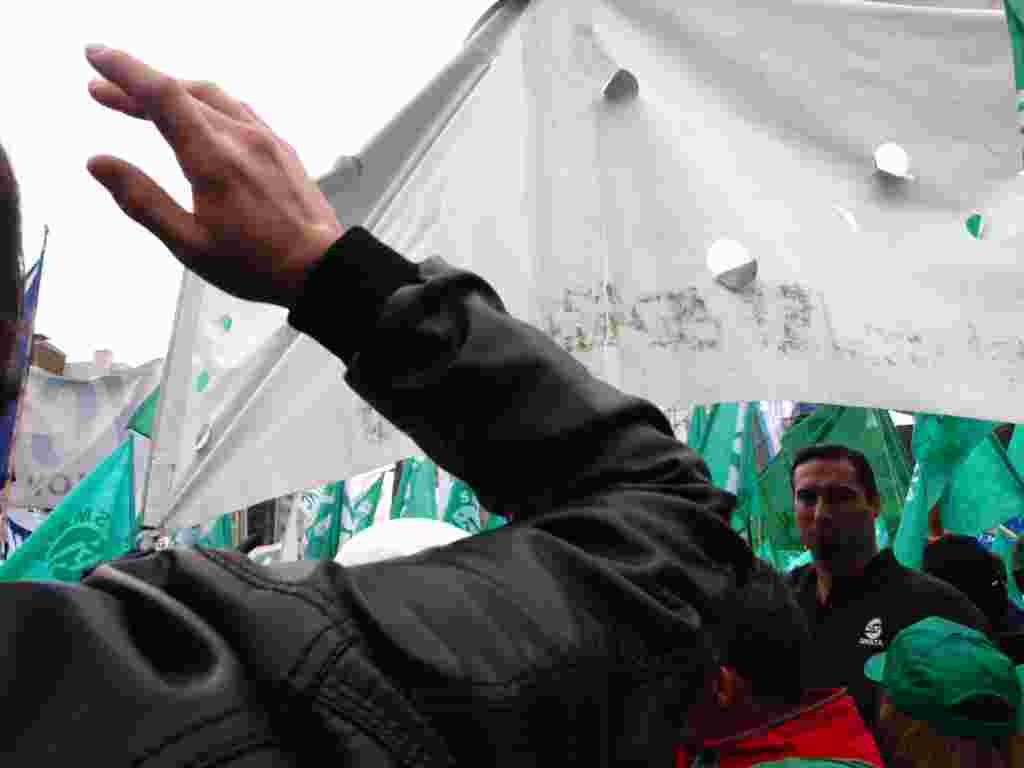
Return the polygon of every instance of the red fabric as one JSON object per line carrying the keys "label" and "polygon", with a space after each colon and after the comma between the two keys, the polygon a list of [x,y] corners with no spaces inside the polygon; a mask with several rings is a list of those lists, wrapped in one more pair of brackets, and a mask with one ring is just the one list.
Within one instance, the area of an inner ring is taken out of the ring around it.
{"label": "red fabric", "polygon": [[[841,689],[829,691],[815,691],[808,694],[807,703],[790,718],[740,736],[704,743],[704,749],[712,749],[718,752],[720,768],[745,768],[759,763],[779,760],[790,757],[857,760],[879,768],[884,768],[876,743],[858,713],[853,699]],[[688,754],[685,748],[679,748],[677,755],[677,768],[689,768],[693,756]]]}

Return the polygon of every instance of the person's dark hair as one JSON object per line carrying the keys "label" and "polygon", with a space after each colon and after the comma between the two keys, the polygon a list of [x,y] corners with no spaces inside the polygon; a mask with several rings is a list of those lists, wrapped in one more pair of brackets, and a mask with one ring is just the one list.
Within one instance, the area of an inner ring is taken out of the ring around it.
{"label": "person's dark hair", "polygon": [[[22,232],[19,189],[10,159],[0,144],[0,376],[6,376],[13,362],[15,343],[17,336],[17,322],[21,315],[23,271],[22,262]],[[9,386],[0,388],[7,392]]]}
{"label": "person's dark hair", "polygon": [[837,444],[821,444],[809,446],[801,450],[796,454],[791,470],[791,488],[793,484],[796,469],[801,465],[815,460],[836,461],[848,461],[853,467],[858,480],[864,489],[869,500],[874,500],[880,497],[876,480],[870,464],[862,452]]}
{"label": "person's dark hair", "polygon": [[927,545],[924,550],[922,569],[925,573],[948,583],[961,592],[983,612],[996,632],[1003,632],[1008,606],[1008,598],[1005,569],[1002,561],[992,555],[974,538],[966,535],[950,534]]}
{"label": "person's dark hair", "polygon": [[801,671],[801,659],[809,649],[810,635],[806,618],[783,576],[765,561],[755,558],[746,583],[737,589],[730,608],[731,622],[729,637],[718,661],[720,665],[732,667],[749,682],[754,698],[779,700],[790,706],[798,705],[803,696],[803,681]]}

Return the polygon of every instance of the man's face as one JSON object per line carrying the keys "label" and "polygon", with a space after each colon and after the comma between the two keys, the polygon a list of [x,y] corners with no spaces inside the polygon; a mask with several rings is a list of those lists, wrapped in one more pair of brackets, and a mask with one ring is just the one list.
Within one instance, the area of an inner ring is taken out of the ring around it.
{"label": "man's face", "polygon": [[811,550],[815,561],[840,565],[854,562],[858,559],[873,552],[875,545],[874,525],[880,510],[879,500],[869,498],[851,463],[846,460],[830,460],[816,459],[797,466],[794,476],[794,507],[802,544]]}

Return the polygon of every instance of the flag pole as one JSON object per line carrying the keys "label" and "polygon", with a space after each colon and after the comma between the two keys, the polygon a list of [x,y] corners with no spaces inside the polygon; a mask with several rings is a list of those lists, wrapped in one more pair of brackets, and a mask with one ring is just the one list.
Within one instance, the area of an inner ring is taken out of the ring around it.
{"label": "flag pole", "polygon": [[[7,460],[5,484],[0,502],[0,533],[3,537],[4,560],[6,558],[7,524],[8,508],[11,504],[14,461],[17,433],[23,411],[22,405],[27,387],[28,373],[32,360],[34,330],[35,326],[35,314],[33,313],[32,321],[27,330],[27,342],[26,361],[20,384],[15,414],[14,425],[11,434]],[[47,248],[49,229],[48,225],[44,225],[43,240],[39,257],[37,263],[40,267]]]}

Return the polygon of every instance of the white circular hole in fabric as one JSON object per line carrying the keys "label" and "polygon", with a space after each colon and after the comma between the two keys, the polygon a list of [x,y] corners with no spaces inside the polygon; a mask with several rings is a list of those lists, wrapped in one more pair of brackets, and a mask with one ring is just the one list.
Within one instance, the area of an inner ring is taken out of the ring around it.
{"label": "white circular hole in fabric", "polygon": [[718,282],[731,290],[738,291],[743,289],[753,282],[757,275],[757,262],[742,243],[731,239],[718,239],[712,243],[707,252],[707,263],[714,279]]}
{"label": "white circular hole in fabric", "polygon": [[426,549],[443,546],[467,537],[469,533],[446,522],[422,518],[400,518],[382,520],[359,533],[343,544],[334,561],[348,567],[413,555]]}
{"label": "white circular hole in fabric", "polygon": [[621,103],[634,100],[638,95],[639,89],[638,79],[626,69],[618,69],[606,83],[603,89],[603,93],[606,99],[612,102]]}
{"label": "white circular hole in fabric", "polygon": [[884,143],[875,150],[874,156],[876,167],[879,171],[893,177],[909,179],[910,162],[909,155],[902,147],[894,143]]}

